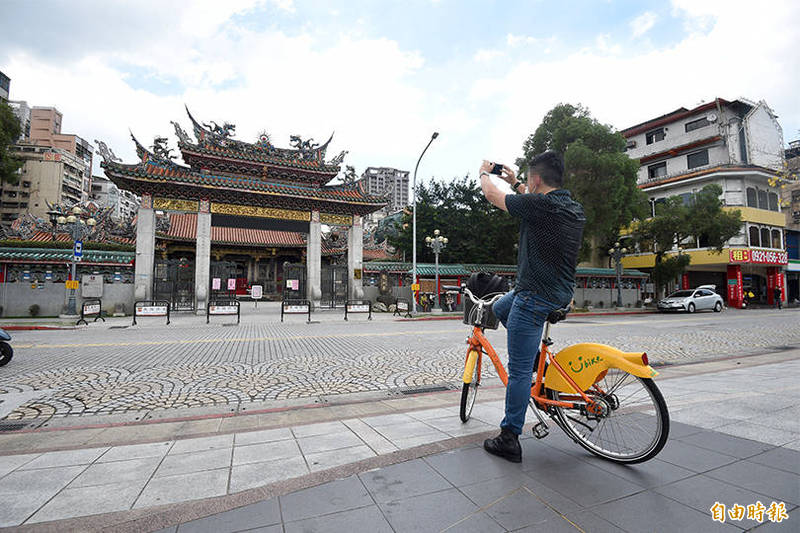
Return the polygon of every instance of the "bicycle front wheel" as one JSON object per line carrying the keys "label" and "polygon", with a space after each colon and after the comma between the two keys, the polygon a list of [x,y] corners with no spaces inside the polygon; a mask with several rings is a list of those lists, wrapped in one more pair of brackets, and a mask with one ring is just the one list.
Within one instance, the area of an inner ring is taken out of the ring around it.
{"label": "bicycle front wheel", "polygon": [[[585,449],[598,456],[619,463],[630,464],[644,462],[656,456],[666,444],[669,432],[669,417],[667,407],[662,395],[652,379],[636,377],[617,368],[610,368],[605,376],[586,392],[596,403],[597,407],[593,413],[583,405],[570,409],[555,407],[557,421],[564,431]],[[575,401],[575,396],[549,390],[552,399]]]}
{"label": "bicycle front wheel", "polygon": [[465,368],[460,407],[460,418],[464,423],[469,420],[475,401],[479,385],[480,377],[481,354],[473,349],[468,355]]}

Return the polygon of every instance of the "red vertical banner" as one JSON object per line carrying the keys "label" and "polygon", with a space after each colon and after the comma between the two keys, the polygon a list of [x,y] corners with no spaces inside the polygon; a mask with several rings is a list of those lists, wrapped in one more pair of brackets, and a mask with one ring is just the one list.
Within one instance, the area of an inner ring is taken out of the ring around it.
{"label": "red vertical banner", "polygon": [[740,265],[728,265],[727,269],[728,297],[728,307],[742,308],[743,296],[743,289],[741,269]]}
{"label": "red vertical banner", "polygon": [[781,272],[777,272],[776,279],[776,287],[780,289],[781,293],[780,296],[781,301],[786,301],[785,278],[785,273]]}
{"label": "red vertical banner", "polygon": [[688,273],[683,273],[682,276],[682,289],[687,291],[690,287],[689,282],[689,277]]}
{"label": "red vertical banner", "polygon": [[777,269],[774,267],[767,267],[767,304],[771,306],[775,304],[774,295],[774,290],[776,286]]}

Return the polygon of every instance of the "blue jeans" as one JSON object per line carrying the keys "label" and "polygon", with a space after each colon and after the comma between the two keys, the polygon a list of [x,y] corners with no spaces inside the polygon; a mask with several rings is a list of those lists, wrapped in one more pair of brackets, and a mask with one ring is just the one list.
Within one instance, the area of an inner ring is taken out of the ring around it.
{"label": "blue jeans", "polygon": [[518,435],[522,433],[526,412],[530,399],[534,361],[538,361],[538,355],[544,323],[549,313],[559,307],[526,290],[509,292],[493,305],[493,312],[507,329],[508,359],[508,379],[505,402],[505,415],[500,428],[508,428]]}

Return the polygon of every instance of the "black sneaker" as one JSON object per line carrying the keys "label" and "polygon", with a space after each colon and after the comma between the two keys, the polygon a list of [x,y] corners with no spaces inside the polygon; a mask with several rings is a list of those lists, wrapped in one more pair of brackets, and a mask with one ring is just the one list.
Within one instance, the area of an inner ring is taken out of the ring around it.
{"label": "black sneaker", "polygon": [[484,449],[491,454],[501,457],[511,462],[518,463],[522,462],[521,451],[521,447],[519,443],[518,437],[514,432],[507,428],[501,428],[501,432],[497,437],[484,440]]}

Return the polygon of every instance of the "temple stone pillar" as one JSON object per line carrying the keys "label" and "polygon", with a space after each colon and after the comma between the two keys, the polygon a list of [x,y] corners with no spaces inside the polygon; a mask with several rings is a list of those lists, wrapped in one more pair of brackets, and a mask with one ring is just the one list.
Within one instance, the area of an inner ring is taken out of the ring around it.
{"label": "temple stone pillar", "polygon": [[321,297],[321,230],[320,215],[319,211],[312,211],[310,226],[308,235],[306,265],[307,266],[306,285],[307,297],[312,303],[315,309],[319,308]]}
{"label": "temple stone pillar", "polygon": [[153,208],[152,196],[144,193],[141,198],[141,204],[138,210],[136,229],[136,247],[135,266],[134,297],[136,301],[143,300],[151,300],[153,295],[153,278],[155,243],[155,214]]}
{"label": "temple stone pillar", "polygon": [[205,315],[209,294],[210,271],[211,233],[211,221],[210,204],[208,200],[200,200],[197,218],[195,269],[195,284],[196,314],[201,315]]}
{"label": "temple stone pillar", "polygon": [[363,230],[362,217],[354,214],[352,224],[348,231],[348,250],[347,254],[348,262],[348,294],[350,299],[362,299],[364,294],[362,277],[363,275]]}

